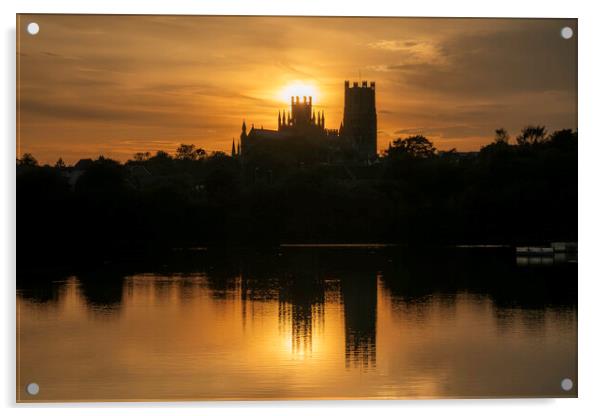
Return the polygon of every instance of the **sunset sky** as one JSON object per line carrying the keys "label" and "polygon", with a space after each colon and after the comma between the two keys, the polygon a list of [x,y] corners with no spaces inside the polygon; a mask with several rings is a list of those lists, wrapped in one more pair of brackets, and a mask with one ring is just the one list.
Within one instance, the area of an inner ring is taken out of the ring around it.
{"label": "sunset sky", "polygon": [[[175,150],[179,143],[192,143],[209,151],[229,151],[233,138],[238,137],[243,118],[251,125],[276,128],[278,110],[288,108],[290,92],[313,89],[315,108],[325,111],[327,128],[339,128],[343,115],[343,81],[375,80],[378,121],[378,147],[383,150],[393,138],[423,133],[441,149],[476,150],[492,140],[494,128],[505,127],[513,137],[526,124],[544,124],[551,130],[577,127],[577,21],[573,19],[464,19],[135,16],[21,15],[18,19],[18,98],[17,153],[31,152],[42,163],[54,163],[60,156],[69,164],[81,158],[102,155],[124,161],[139,151]],[[37,21],[41,31],[33,37],[26,32],[28,22]],[[559,35],[564,26],[572,27],[576,35],[568,41]]]}

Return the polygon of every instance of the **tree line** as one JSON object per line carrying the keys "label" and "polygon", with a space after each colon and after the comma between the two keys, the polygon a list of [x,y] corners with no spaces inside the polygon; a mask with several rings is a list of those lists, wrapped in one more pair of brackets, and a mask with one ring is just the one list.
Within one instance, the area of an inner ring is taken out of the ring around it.
{"label": "tree line", "polygon": [[192,144],[182,144],[173,155],[165,151],[137,153],[124,163],[102,157],[69,167],[60,158],[54,166],[40,166],[33,155],[25,154],[17,162],[17,239],[19,260],[35,255],[54,260],[64,258],[109,257],[176,247],[203,245],[271,245],[281,243],[383,242],[413,245],[468,244],[523,244],[577,239],[577,131],[559,130],[549,134],[543,126],[528,126],[512,141],[505,129],[497,129],[491,143],[472,153],[437,150],[431,141],[420,135],[396,139],[372,164],[311,162],[279,153],[258,161],[246,160],[219,152],[210,153]]}

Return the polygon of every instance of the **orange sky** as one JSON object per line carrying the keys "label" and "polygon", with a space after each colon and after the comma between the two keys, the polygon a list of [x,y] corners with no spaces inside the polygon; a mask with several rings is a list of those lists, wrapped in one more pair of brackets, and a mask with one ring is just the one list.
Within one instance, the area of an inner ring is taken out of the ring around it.
{"label": "orange sky", "polygon": [[[233,137],[238,137],[242,120],[267,128],[276,128],[278,110],[288,107],[282,92],[292,83],[312,85],[317,89],[314,105],[326,114],[326,128],[339,128],[343,109],[343,81],[363,79],[376,82],[379,150],[385,148],[392,139],[418,133],[428,136],[439,149],[477,150],[492,139],[494,128],[506,127],[513,136],[526,124],[545,124],[549,130],[577,127],[577,39],[565,40],[559,35],[562,27],[571,26],[577,34],[576,19],[459,19],[139,16],[21,15],[18,19],[18,103],[17,153],[31,152],[41,163],[54,163],[59,156],[71,164],[84,157],[106,156],[125,161],[138,151],[174,150],[181,143],[193,143],[208,150],[229,151]],[[28,35],[25,28],[31,20],[40,24],[40,32],[35,36]]]}

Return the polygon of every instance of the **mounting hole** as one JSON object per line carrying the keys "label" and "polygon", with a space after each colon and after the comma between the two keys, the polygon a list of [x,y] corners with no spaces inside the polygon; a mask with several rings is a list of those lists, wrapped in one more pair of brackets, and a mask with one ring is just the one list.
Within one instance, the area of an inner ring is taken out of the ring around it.
{"label": "mounting hole", "polygon": [[573,388],[573,382],[570,378],[566,378],[561,381],[561,388],[565,391],[571,391]]}
{"label": "mounting hole", "polygon": [[36,22],[32,22],[27,25],[27,32],[31,35],[36,35],[38,34],[40,29],[38,24]]}
{"label": "mounting hole", "polygon": [[34,396],[38,394],[40,389],[39,385],[36,383],[30,383],[26,386],[26,390],[28,394]]}
{"label": "mounting hole", "polygon": [[572,38],[573,36],[573,30],[572,28],[567,26],[562,28],[560,33],[562,38],[567,39],[567,40]]}

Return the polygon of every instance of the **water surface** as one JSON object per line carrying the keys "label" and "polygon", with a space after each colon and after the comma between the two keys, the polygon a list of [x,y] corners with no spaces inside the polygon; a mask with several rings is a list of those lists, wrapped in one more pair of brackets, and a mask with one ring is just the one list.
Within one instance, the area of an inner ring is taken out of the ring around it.
{"label": "water surface", "polygon": [[[115,264],[84,271],[18,277],[18,397],[19,401],[273,399],[506,397],[576,397],[577,370],[577,265],[572,263],[519,264],[510,249],[468,248],[410,251],[395,247],[283,247],[275,250],[230,252],[197,251],[161,259],[145,260],[125,265]],[[560,388],[560,381],[567,376],[575,381],[575,389],[566,393]],[[33,380],[41,386],[38,396],[28,396],[24,387]]]}

